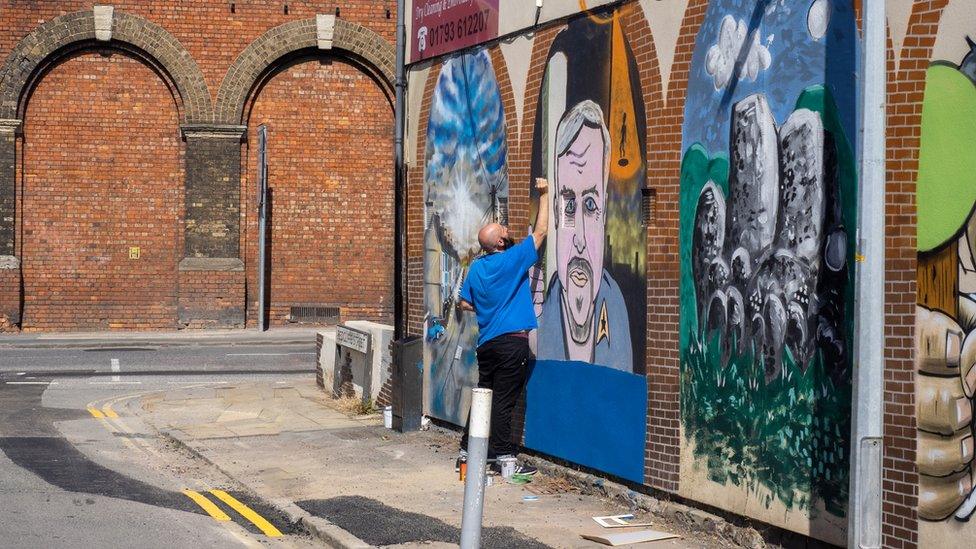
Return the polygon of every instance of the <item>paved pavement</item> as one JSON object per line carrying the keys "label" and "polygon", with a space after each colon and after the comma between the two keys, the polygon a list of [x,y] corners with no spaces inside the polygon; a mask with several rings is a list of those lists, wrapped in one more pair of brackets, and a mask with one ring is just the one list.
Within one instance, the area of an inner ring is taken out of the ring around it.
{"label": "paved pavement", "polygon": [[[457,445],[455,434],[435,431],[403,434],[383,428],[380,416],[350,416],[315,386],[312,379],[297,378],[285,383],[252,382],[220,387],[177,388],[127,401],[126,413],[136,415],[253,490],[264,499],[292,509],[299,516],[316,515],[356,536],[337,545],[349,547],[362,546],[428,547],[427,543],[456,543],[460,523],[463,486],[452,469]],[[528,486],[515,486],[496,478],[485,494],[485,547],[600,547],[579,537],[603,530],[590,517],[628,512],[627,508],[578,491],[567,482],[541,475]],[[641,544],[632,547],[722,547],[720,539],[679,530],[687,539]],[[676,528],[656,517],[647,517],[662,529]],[[341,542],[334,529],[324,537]]]}
{"label": "paved pavement", "polygon": [[[126,336],[105,340],[84,339],[65,345],[0,344],[0,538],[4,547],[308,547],[325,542],[334,547],[447,547],[458,542],[463,486],[453,471],[457,434],[441,431],[401,434],[384,428],[378,415],[358,416],[314,386],[315,340],[276,336],[274,340],[203,338],[189,343],[169,333],[151,340]],[[602,531],[590,517],[628,512],[628,507],[584,493],[563,478],[540,475],[527,487],[496,481],[487,489],[484,547],[597,547],[578,535]],[[723,547],[727,542],[657,515],[647,515],[656,528],[681,534],[683,538],[632,547]]]}

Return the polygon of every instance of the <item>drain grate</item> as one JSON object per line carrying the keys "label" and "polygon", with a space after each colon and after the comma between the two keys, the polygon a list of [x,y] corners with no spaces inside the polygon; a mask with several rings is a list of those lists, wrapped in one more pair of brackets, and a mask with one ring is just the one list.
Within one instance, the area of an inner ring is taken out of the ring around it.
{"label": "drain grate", "polygon": [[338,324],[340,316],[340,307],[332,306],[302,305],[304,306],[292,306],[290,309],[290,320],[293,322],[308,322]]}

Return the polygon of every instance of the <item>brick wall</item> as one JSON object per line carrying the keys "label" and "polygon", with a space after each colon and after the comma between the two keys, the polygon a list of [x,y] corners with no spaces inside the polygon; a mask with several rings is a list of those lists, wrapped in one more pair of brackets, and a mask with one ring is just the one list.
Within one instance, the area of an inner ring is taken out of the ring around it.
{"label": "brick wall", "polygon": [[417,157],[407,172],[407,203],[406,207],[407,247],[406,259],[407,273],[407,331],[409,335],[419,335],[423,334],[424,312],[424,295],[423,291],[424,277],[423,265],[424,261],[424,234],[425,222],[424,189],[426,142],[427,129],[434,89],[441,67],[440,63],[435,62],[431,67],[424,89],[422,100],[419,106],[419,126],[416,136],[409,136],[417,141]]}
{"label": "brick wall", "polygon": [[[286,137],[277,163],[298,186],[284,193],[291,204],[275,214],[282,233],[293,235],[281,242],[276,296],[284,298],[271,315],[280,322],[287,303],[330,303],[342,307],[345,318],[392,319],[392,127],[391,88],[395,2],[366,0],[291,3],[180,1],[115,2],[112,41],[96,43],[91,2],[0,3],[0,103],[0,120],[0,138],[0,254],[23,260],[24,270],[5,268],[0,280],[0,317],[17,321],[24,284],[24,328],[37,330],[243,326],[248,301],[253,324],[255,295],[248,300],[243,273],[245,260],[251,266],[248,284],[254,285],[255,247],[244,248],[253,238],[253,208],[253,180],[246,175],[253,139],[246,140],[248,113],[240,113],[264,83],[266,101],[257,105],[261,118],[277,120]],[[316,14],[337,15],[330,65],[265,78],[300,55],[316,51]],[[311,186],[327,179],[343,182],[338,209],[317,199],[326,191]],[[146,242],[140,260],[128,260],[128,238]],[[15,150],[8,146],[18,119],[23,119],[23,135]],[[362,132],[360,144],[339,139],[339,134],[352,127]],[[24,203],[15,202],[12,182],[24,182]],[[356,246],[355,261],[351,257],[346,245]]]}
{"label": "brick wall", "polygon": [[[331,1],[310,0],[298,2],[266,2],[255,0],[247,0],[232,2],[216,2],[209,0],[129,0],[116,2],[97,2],[101,4],[114,6],[116,13],[128,13],[142,17],[164,28],[184,46],[199,66],[211,95],[215,97],[228,68],[245,48],[269,29],[288,22],[311,18],[318,14],[334,14],[338,6],[341,20],[357,23],[374,31],[392,44],[394,40],[395,12],[396,4],[395,0],[353,0]],[[95,2],[70,0],[54,2],[30,2],[4,0],[0,6],[0,58],[4,58],[22,38],[43,22],[57,16],[83,10],[91,10]],[[391,10],[390,18],[385,17],[387,7]]]}
{"label": "brick wall", "polygon": [[246,203],[249,306],[253,311],[257,300],[257,233],[258,125],[265,124],[268,129],[268,178],[272,196],[267,237],[270,266],[270,323],[281,324],[288,320],[290,306],[312,304],[341,306],[342,318],[375,320],[392,323],[393,189],[392,107],[381,89],[361,70],[343,59],[324,55],[295,61],[278,72],[261,88],[248,118],[250,154],[247,159],[247,179],[243,194]]}
{"label": "brick wall", "polygon": [[[53,68],[39,83],[27,108],[23,133],[24,176],[17,195],[22,197],[22,238],[19,251],[22,258],[25,296],[23,326],[25,330],[61,329],[174,328],[176,315],[177,265],[182,255],[182,205],[181,143],[178,128],[179,114],[168,86],[148,67],[124,54],[103,51],[78,54]],[[129,247],[139,247],[139,259],[129,259]]]}
{"label": "brick wall", "polygon": [[912,548],[919,546],[917,505],[919,478],[916,465],[915,344],[916,264],[916,211],[915,194],[921,130],[921,115],[926,73],[932,57],[932,50],[946,0],[932,0],[914,3],[901,51],[895,53],[890,28],[887,55],[888,83],[887,103],[886,268],[885,360],[883,512],[883,538],[885,547]]}

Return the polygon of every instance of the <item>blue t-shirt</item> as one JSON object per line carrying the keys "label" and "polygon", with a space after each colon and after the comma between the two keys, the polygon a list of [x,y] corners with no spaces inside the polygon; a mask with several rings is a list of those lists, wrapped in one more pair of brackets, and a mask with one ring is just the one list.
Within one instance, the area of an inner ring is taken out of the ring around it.
{"label": "blue t-shirt", "polygon": [[474,306],[479,328],[478,346],[502,334],[537,328],[537,323],[530,291],[528,271],[537,260],[537,252],[532,235],[506,251],[488,254],[472,262],[460,291],[460,297]]}

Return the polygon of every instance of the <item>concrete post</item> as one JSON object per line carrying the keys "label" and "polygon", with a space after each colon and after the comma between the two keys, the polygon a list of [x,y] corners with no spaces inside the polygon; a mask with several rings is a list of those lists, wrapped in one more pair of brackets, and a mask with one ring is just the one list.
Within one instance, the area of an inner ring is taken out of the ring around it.
{"label": "concrete post", "polygon": [[472,398],[469,427],[467,467],[464,496],[460,545],[460,549],[478,549],[480,545],[483,513],[483,505],[486,476],[486,469],[490,424],[492,391],[488,389],[476,388],[472,390]]}

